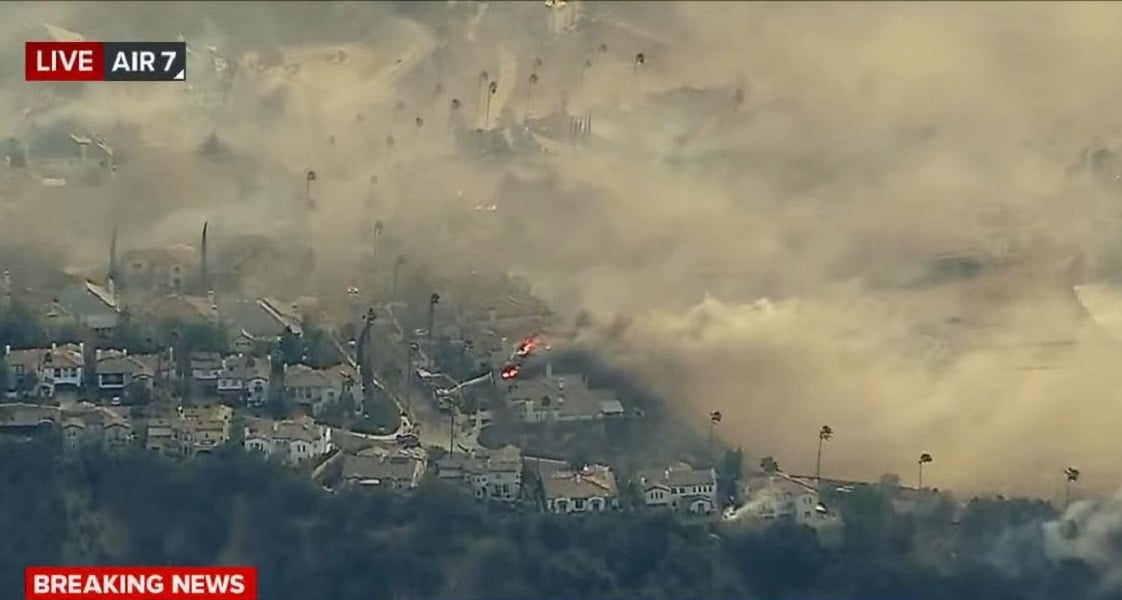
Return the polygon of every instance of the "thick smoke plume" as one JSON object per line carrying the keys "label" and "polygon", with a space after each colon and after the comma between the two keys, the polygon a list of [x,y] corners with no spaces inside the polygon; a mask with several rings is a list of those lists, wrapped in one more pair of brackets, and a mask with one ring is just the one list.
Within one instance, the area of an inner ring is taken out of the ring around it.
{"label": "thick smoke plume", "polygon": [[[52,87],[23,84],[10,68],[0,103],[18,136],[53,127],[77,127],[117,139],[122,155],[118,177],[90,191],[44,191],[25,181],[6,182],[4,233],[31,250],[97,273],[114,223],[126,247],[192,241],[206,219],[215,239],[249,232],[314,247],[318,291],[339,296],[357,279],[386,275],[391,254],[404,253],[439,281],[490,268],[520,272],[563,313],[593,315],[577,339],[620,363],[700,425],[710,410],[722,410],[721,437],[751,453],[771,454],[790,472],[812,469],[817,431],[825,423],[838,432],[825,451],[825,473],[871,479],[888,470],[911,478],[920,451],[934,454],[924,479],[934,485],[1053,492],[1066,465],[1079,464],[1089,487],[1107,487],[1122,474],[1114,429],[1122,407],[1116,394],[1122,354],[1083,309],[1071,286],[1118,275],[1119,210],[1111,160],[1092,161],[1097,170],[1072,169],[1085,149],[1109,146],[1121,124],[1122,8],[1112,4],[584,3],[576,14],[550,17],[540,3],[290,3],[118,5],[110,11],[95,3],[4,6],[5,65],[22,65],[22,40],[42,38],[41,20],[99,39],[171,39],[182,33],[199,52],[212,45],[239,65],[220,112],[191,108],[194,95],[175,85]],[[589,142],[578,144],[520,124],[560,110],[593,117]],[[385,223],[384,258],[371,262],[365,233],[376,219]],[[213,132],[229,155],[217,161],[198,150]],[[308,169],[317,170],[312,213],[302,198]],[[206,89],[203,63],[191,63],[192,87]],[[490,143],[516,147],[508,159],[482,151]],[[506,127],[503,144],[470,129]],[[934,263],[946,252],[974,258]]]}

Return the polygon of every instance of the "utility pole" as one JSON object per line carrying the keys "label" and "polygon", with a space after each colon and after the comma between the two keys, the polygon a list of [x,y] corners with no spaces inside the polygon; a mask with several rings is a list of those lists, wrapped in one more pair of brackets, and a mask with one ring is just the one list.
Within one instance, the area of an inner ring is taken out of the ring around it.
{"label": "utility pole", "polygon": [[356,356],[362,394],[362,401],[361,412],[366,413],[366,404],[373,392],[373,381],[372,370],[368,363],[369,359],[367,347],[369,340],[370,331],[376,318],[374,308],[369,308],[364,319],[364,323],[357,342],[356,351]]}
{"label": "utility pole", "polygon": [[449,448],[448,446],[449,456],[454,456],[455,423],[455,414],[456,406],[450,403],[449,410],[449,424],[450,428],[449,439]]}
{"label": "utility pole", "polygon": [[434,359],[434,348],[433,343],[434,337],[435,309],[440,300],[440,295],[434,292],[430,297],[428,317],[427,340],[427,348],[429,367],[432,368]]}

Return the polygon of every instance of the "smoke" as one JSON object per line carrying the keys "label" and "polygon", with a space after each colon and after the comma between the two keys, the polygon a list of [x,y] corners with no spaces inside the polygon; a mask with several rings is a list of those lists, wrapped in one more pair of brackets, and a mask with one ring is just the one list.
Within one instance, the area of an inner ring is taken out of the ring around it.
{"label": "smoke", "polygon": [[[1037,575],[1057,566],[1076,564],[1085,565],[1090,572],[1095,574],[1099,593],[1112,597],[1122,588],[1122,494],[1118,492],[1109,497],[1073,503],[1056,521],[1037,522],[1004,531],[987,553],[987,558],[996,566],[1018,577]],[[1087,577],[1080,577],[1081,584],[1092,580]]]}
{"label": "smoke", "polygon": [[1122,493],[1117,493],[1110,498],[1079,502],[1071,506],[1060,521],[1046,524],[1044,528],[1048,554],[1053,559],[1073,558],[1084,561],[1103,574],[1103,586],[1115,590],[1122,589],[1122,515]]}
{"label": "smoke", "polygon": [[[325,297],[388,279],[392,257],[405,255],[441,282],[492,269],[520,272],[562,313],[594,315],[577,340],[619,364],[699,425],[711,409],[725,415],[718,433],[726,442],[776,457],[788,472],[811,470],[818,427],[829,423],[838,433],[826,448],[823,469],[830,476],[872,478],[888,470],[910,477],[920,451],[934,454],[924,478],[933,485],[1052,492],[1066,464],[1079,464],[1090,488],[1122,474],[1114,456],[1118,350],[1089,320],[1070,289],[1081,277],[1112,278],[1119,249],[1117,188],[1068,169],[1085,148],[1109,143],[1119,126],[1120,9],[1112,4],[942,4],[587,3],[568,33],[537,3],[290,3],[272,4],[163,3],[159,11],[85,3],[6,6],[1,33],[10,49],[44,36],[36,23],[46,20],[94,39],[171,39],[182,33],[198,54],[188,66],[191,91],[180,85],[123,84],[57,88],[11,81],[0,102],[20,137],[64,121],[110,137],[122,153],[118,175],[97,188],[44,191],[34,179],[5,182],[5,232],[25,246],[99,273],[113,224],[121,225],[122,248],[195,241],[203,221],[210,221],[215,242],[244,232],[315,249],[317,290]],[[593,117],[590,143],[577,146],[541,127],[530,135],[519,124],[560,110]],[[932,257],[947,252],[979,256],[979,272],[967,279],[932,275]],[[228,85],[212,73],[205,46],[213,46],[237,68]],[[379,260],[372,262],[367,232],[375,220],[386,223]],[[501,136],[456,132],[455,122],[482,125],[508,127]],[[213,133],[228,154],[219,162],[197,151]],[[226,99],[221,111],[196,107],[212,96]],[[317,171],[307,210],[304,174]],[[511,146],[508,159],[488,150]]]}

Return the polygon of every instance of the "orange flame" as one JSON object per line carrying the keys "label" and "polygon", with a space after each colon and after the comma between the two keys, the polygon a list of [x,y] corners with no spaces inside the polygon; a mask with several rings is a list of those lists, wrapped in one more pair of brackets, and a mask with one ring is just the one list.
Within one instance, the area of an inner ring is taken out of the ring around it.
{"label": "orange flame", "polygon": [[528,356],[538,348],[540,344],[540,339],[536,336],[529,336],[520,342],[515,351],[515,356],[520,357],[524,357]]}
{"label": "orange flame", "polygon": [[520,371],[518,367],[514,365],[507,365],[501,369],[500,374],[501,379],[505,380],[509,380],[513,379],[517,377]]}

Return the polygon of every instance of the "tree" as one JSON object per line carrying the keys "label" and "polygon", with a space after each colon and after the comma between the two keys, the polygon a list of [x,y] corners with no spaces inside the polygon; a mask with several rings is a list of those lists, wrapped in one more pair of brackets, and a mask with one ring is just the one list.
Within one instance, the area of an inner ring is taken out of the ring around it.
{"label": "tree", "polygon": [[824,442],[829,441],[833,436],[833,429],[828,425],[823,425],[819,430],[816,462],[815,477],[816,485],[820,485],[821,473],[821,465],[823,446]]}
{"label": "tree", "polygon": [[9,306],[0,311],[0,349],[9,344],[13,348],[25,348],[40,347],[47,343],[48,336],[37,313],[25,304],[14,300]]}
{"label": "tree", "polygon": [[1080,470],[1074,467],[1068,467],[1064,469],[1065,483],[1064,506],[1068,506],[1070,503],[1070,496],[1071,486],[1080,479],[1081,474]]}
{"label": "tree", "polygon": [[540,76],[535,72],[530,74],[528,81],[526,104],[526,108],[525,111],[527,116],[530,114],[534,92]]}
{"label": "tree", "polygon": [[278,347],[281,364],[286,366],[301,363],[305,353],[305,346],[299,335],[298,335],[290,328],[286,327],[279,340]]}
{"label": "tree", "polygon": [[771,456],[766,456],[760,460],[760,469],[765,473],[772,475],[781,471],[780,467],[775,458]]}
{"label": "tree", "polygon": [[923,475],[924,465],[929,464],[933,462],[933,458],[931,454],[925,452],[921,454],[918,460],[918,481],[917,485],[918,489],[923,489]]}

